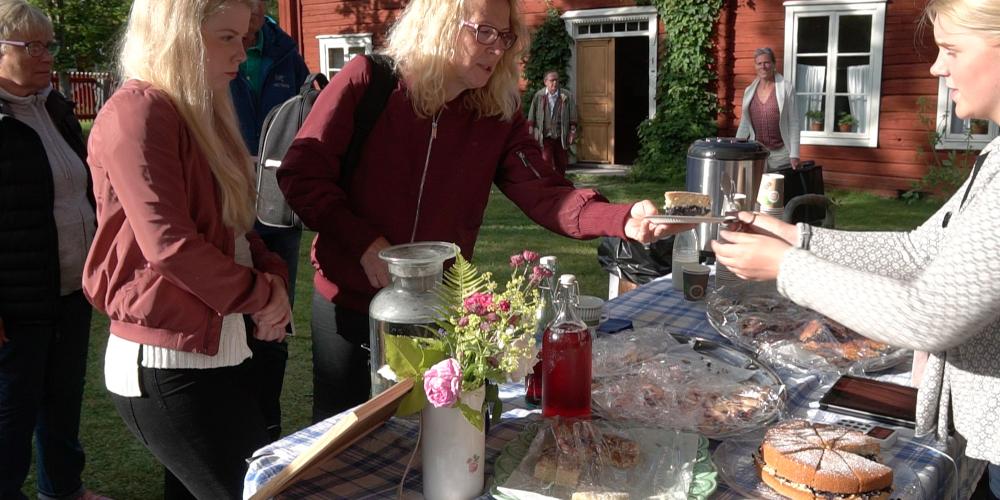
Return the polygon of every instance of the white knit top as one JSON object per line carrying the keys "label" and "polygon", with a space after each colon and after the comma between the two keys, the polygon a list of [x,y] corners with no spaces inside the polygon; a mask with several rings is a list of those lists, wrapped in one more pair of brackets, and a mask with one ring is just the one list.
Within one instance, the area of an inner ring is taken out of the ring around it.
{"label": "white knit top", "polygon": [[[174,369],[206,369],[235,366],[241,363],[252,355],[247,343],[244,319],[243,314],[228,314],[223,319],[219,349],[215,356],[176,350],[157,346],[144,345],[118,337],[112,330],[107,346],[105,358],[105,383],[110,392],[127,397],[137,397],[142,395],[138,372],[141,351],[141,366],[149,368]],[[252,268],[252,259],[248,242],[244,234],[236,237],[236,263]]]}
{"label": "white knit top", "polygon": [[940,439],[946,435],[949,421],[968,442],[966,455],[1000,465],[1000,231],[997,224],[1000,200],[1000,139],[995,139],[982,151],[987,157],[970,189],[966,202],[961,204],[970,180],[926,222],[911,232],[849,232],[814,228],[808,249],[789,250],[782,262],[778,279],[778,290],[793,301],[828,316],[870,338],[901,347],[930,352],[918,396],[918,435],[936,431]]}

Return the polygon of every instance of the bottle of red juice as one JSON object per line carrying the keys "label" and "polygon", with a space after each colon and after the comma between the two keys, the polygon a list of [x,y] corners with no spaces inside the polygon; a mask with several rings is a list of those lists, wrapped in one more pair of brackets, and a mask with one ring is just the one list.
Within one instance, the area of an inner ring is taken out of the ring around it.
{"label": "bottle of red juice", "polygon": [[580,319],[576,310],[579,293],[575,276],[566,274],[560,277],[556,295],[557,311],[555,318],[545,332],[542,347],[542,412],[545,417],[560,416],[566,418],[588,418],[591,413],[591,380],[592,340],[588,329],[584,322]]}

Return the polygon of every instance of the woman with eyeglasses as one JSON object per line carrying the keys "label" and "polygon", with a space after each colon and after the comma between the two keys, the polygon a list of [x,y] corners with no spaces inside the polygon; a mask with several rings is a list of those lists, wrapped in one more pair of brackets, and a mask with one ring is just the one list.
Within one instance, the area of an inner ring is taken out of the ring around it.
{"label": "woman with eyeglasses", "polygon": [[538,141],[531,135],[519,107],[519,62],[527,41],[515,0],[411,0],[390,33],[385,53],[393,58],[398,80],[362,149],[358,163],[346,176],[341,165],[354,131],[356,109],[372,78],[372,62],[363,56],[353,59],[321,93],[278,171],[279,183],[290,205],[308,226],[318,232],[312,248],[316,269],[312,316],[314,380],[313,420],[321,420],[368,399],[370,389],[367,344],[369,337],[368,307],[372,297],[390,282],[386,264],[378,258],[379,251],[391,245],[419,241],[438,240],[456,242],[466,257],[471,257],[493,183],[534,221],[558,234],[581,239],[609,235],[649,242],[679,228],[652,225],[642,217],[657,212],[651,201],[613,205],[593,189],[579,189],[543,161]]}
{"label": "woman with eyeglasses", "polygon": [[92,309],[81,291],[81,271],[96,228],[94,202],[81,127],[73,113],[73,105],[51,86],[53,62],[58,45],[53,38],[53,25],[45,13],[21,0],[0,0],[0,499],[25,499],[21,489],[31,462],[33,434],[37,453],[36,477],[39,498],[99,498],[83,487],[84,452],[78,439]]}

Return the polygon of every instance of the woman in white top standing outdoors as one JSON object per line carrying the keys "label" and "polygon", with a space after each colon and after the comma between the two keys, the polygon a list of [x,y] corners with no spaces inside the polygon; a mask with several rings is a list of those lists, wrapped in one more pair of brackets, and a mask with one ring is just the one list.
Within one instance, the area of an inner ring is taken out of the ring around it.
{"label": "woman in white top standing outdoors", "polygon": [[776,59],[772,49],[765,47],[754,50],[754,59],[756,78],[746,89],[743,97],[740,123],[736,134],[737,138],[755,140],[762,143],[771,152],[768,161],[768,171],[774,171],[783,166],[790,164],[794,170],[799,164],[799,147],[800,137],[799,118],[796,109],[794,84],[785,80],[782,75],[776,73]]}
{"label": "woman in white top standing outdoors", "polygon": [[[720,236],[730,243],[712,243],[719,262],[744,278],[762,280],[777,279],[778,291],[795,302],[818,311],[874,340],[930,353],[918,384],[917,433],[933,433],[944,439],[950,424],[967,441],[965,455],[990,462],[993,496],[1000,496],[1000,321],[1000,235],[995,222],[1000,202],[1000,139],[995,139],[982,151],[969,178],[932,218],[911,232],[849,232],[789,225],[760,214],[740,213],[745,232],[724,231]],[[946,80],[957,117],[1000,120],[1000,2],[993,0],[930,0],[925,12],[940,51],[930,73]]]}
{"label": "woman in white top standing outdoors", "polygon": [[280,340],[290,316],[285,265],[252,231],[254,194],[250,158],[239,133],[228,87],[245,57],[242,40],[249,21],[253,0],[135,0],[119,58],[124,83],[103,108],[90,135],[89,154],[97,201],[98,231],[84,270],[84,289],[91,302],[111,318],[111,333],[105,358],[105,381],[118,411],[130,430],[166,468],[165,498],[240,499],[246,458],[267,441],[263,418],[247,385],[247,360],[250,356],[243,315],[251,315],[257,339]]}

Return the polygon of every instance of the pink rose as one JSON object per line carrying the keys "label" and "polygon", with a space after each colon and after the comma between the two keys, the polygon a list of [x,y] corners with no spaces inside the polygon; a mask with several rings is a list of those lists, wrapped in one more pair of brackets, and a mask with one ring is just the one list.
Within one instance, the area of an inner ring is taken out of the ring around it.
{"label": "pink rose", "polygon": [[461,316],[458,322],[458,326],[463,327],[467,326],[469,324],[469,320],[468,316]]}
{"label": "pink rose", "polygon": [[512,268],[516,268],[524,264],[525,264],[524,260],[521,254],[516,254],[510,257],[510,265]]}
{"label": "pink rose", "polygon": [[424,390],[429,402],[439,408],[453,405],[459,398],[462,377],[460,366],[454,358],[448,358],[434,365],[424,373]]}
{"label": "pink rose", "polygon": [[487,321],[491,323],[496,322],[499,318],[499,317],[496,313],[492,312],[489,312],[485,317]]}
{"label": "pink rose", "polygon": [[510,301],[506,300],[501,300],[498,304],[499,309],[503,312],[509,312],[511,307],[511,305]]}
{"label": "pink rose", "polygon": [[472,294],[463,301],[463,306],[467,312],[481,316],[487,313],[493,302],[493,296],[489,293],[478,292]]}
{"label": "pink rose", "polygon": [[537,265],[533,267],[530,279],[530,283],[533,285],[537,285],[539,283],[544,279],[552,276],[552,271],[544,267]]}
{"label": "pink rose", "polygon": [[537,261],[540,257],[538,253],[525,249],[522,253],[522,256],[526,263],[532,263]]}

